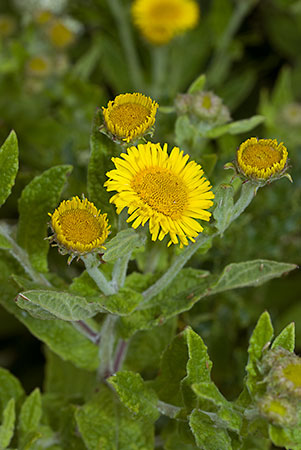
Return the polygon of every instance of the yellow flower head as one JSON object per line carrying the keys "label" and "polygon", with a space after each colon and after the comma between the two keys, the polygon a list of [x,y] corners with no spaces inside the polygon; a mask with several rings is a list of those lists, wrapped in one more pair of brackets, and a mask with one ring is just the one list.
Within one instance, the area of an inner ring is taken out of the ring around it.
{"label": "yellow flower head", "polygon": [[49,26],[48,30],[48,34],[50,42],[56,47],[59,48],[63,48],[67,47],[71,44],[72,44],[75,39],[75,33],[61,21],[57,20],[52,22]]}
{"label": "yellow flower head", "polygon": [[168,43],[174,36],[194,27],[197,23],[199,18],[199,8],[197,2],[194,0],[134,0],[132,7],[132,14],[134,23],[139,29],[143,36],[152,44],[160,45]]}
{"label": "yellow flower head", "polygon": [[121,140],[127,143],[152,131],[152,126],[154,125],[158,104],[149,97],[147,97],[139,93],[126,94],[119,94],[114,100],[109,102],[107,108],[102,108],[106,128],[115,139]]}
{"label": "yellow flower head", "polygon": [[144,226],[149,220],[149,228],[153,241],[163,239],[165,235],[169,233],[170,239],[168,246],[172,243],[177,244],[180,240],[180,247],[188,244],[188,238],[194,243],[196,237],[203,229],[196,219],[209,220],[212,214],[206,210],[213,205],[212,199],[214,198],[209,181],[203,175],[203,171],[200,165],[191,160],[188,164],[189,155],[185,155],[175,146],[169,156],[167,152],[167,144],[162,145],[149,142],[135,147],[133,146],[127,149],[127,153],[122,153],[118,158],[111,158],[116,168],[106,174],[110,178],[105,184],[108,191],[118,191],[109,201],[116,205],[118,214],[127,206],[129,215],[128,222],[133,222],[131,227],[136,228],[140,225]]}
{"label": "yellow flower head", "polygon": [[13,16],[11,16],[4,14],[0,14],[0,37],[6,37],[11,36],[14,32],[16,28],[16,22]]}
{"label": "yellow flower head", "polygon": [[27,65],[27,70],[29,74],[35,77],[43,78],[48,75],[49,75],[51,66],[50,67],[50,62],[48,58],[45,57],[40,55],[41,56],[34,56],[28,60]]}
{"label": "yellow flower head", "polygon": [[297,418],[295,409],[292,403],[286,399],[281,397],[277,398],[270,395],[267,395],[260,399],[258,404],[260,413],[270,422],[276,425],[291,426],[295,424]]}
{"label": "yellow flower head", "polygon": [[52,240],[56,242],[63,254],[69,253],[74,256],[80,256],[100,249],[104,249],[103,244],[108,236],[110,227],[108,223],[106,214],[101,214],[93,204],[86,199],[81,200],[77,196],[69,200],[61,202],[61,203],[51,216],[51,227],[54,233]]}
{"label": "yellow flower head", "polygon": [[237,152],[237,163],[238,169],[245,177],[257,180],[268,180],[272,178],[278,178],[283,175],[287,167],[287,163],[288,153],[286,148],[282,143],[278,144],[276,140],[251,138],[241,144]]}

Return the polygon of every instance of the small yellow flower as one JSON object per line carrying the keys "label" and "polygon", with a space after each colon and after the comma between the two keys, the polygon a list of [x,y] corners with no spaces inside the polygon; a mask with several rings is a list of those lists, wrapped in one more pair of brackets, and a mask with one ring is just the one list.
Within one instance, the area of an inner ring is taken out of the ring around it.
{"label": "small yellow flower", "polygon": [[63,48],[67,47],[71,44],[72,44],[75,39],[75,35],[73,31],[65,25],[62,21],[56,20],[49,25],[48,32],[49,39],[52,44],[56,47],[59,48]]}
{"label": "small yellow flower", "polygon": [[27,63],[27,70],[30,75],[37,77],[43,78],[49,74],[50,70],[50,63],[49,59],[45,57],[40,55],[41,56],[35,56],[29,59]]}
{"label": "small yellow flower", "polygon": [[211,190],[210,182],[203,175],[203,171],[200,165],[191,160],[188,164],[189,155],[185,155],[175,146],[169,156],[167,152],[167,144],[162,145],[149,142],[135,147],[133,146],[127,149],[127,153],[123,153],[117,158],[111,158],[116,168],[106,174],[110,178],[105,184],[108,191],[118,191],[109,201],[116,205],[118,215],[126,206],[130,216],[127,221],[132,222],[132,227],[136,228],[140,225],[144,226],[149,220],[149,228],[153,241],[163,239],[169,232],[170,240],[168,246],[172,243],[177,244],[180,240],[180,247],[188,244],[188,238],[194,243],[196,237],[203,229],[196,219],[209,221],[211,214],[207,209],[212,206],[214,195]]}
{"label": "small yellow flower", "polygon": [[11,16],[4,14],[0,14],[0,36],[5,37],[7,37],[13,34],[16,28],[16,22],[13,16]]}
{"label": "small yellow flower", "polygon": [[161,45],[168,43],[173,37],[192,28],[197,24],[199,17],[199,6],[195,0],[134,0],[132,7],[132,14],[134,23],[139,29],[142,35],[152,44]]}
{"label": "small yellow flower", "polygon": [[147,97],[139,93],[119,94],[114,100],[109,102],[107,108],[102,108],[106,128],[114,138],[127,142],[127,143],[148,133],[152,132],[152,126],[154,125],[158,104],[149,97]]}
{"label": "small yellow flower", "polygon": [[53,18],[53,13],[50,11],[46,9],[41,9],[37,11],[36,11],[34,15],[35,20],[38,25],[43,25],[50,22]]}
{"label": "small yellow flower", "polygon": [[110,227],[108,223],[106,214],[101,214],[94,204],[86,199],[81,200],[77,196],[69,200],[62,202],[53,214],[48,213],[51,217],[51,227],[54,234],[51,238],[59,247],[60,251],[64,254],[68,253],[73,256],[81,256],[85,254],[105,248],[103,244],[108,236]]}
{"label": "small yellow flower", "polygon": [[278,144],[276,140],[251,138],[241,144],[237,152],[237,166],[239,171],[247,178],[252,178],[256,180],[261,180],[266,181],[272,178],[280,178],[284,173],[287,167],[288,152],[283,143]]}
{"label": "small yellow flower", "polygon": [[292,392],[301,395],[301,358],[299,358],[291,361],[291,363],[285,366],[282,370],[282,375],[285,380],[286,380],[287,384]]}
{"label": "small yellow flower", "polygon": [[296,411],[294,407],[293,403],[282,397],[277,398],[270,395],[267,395],[260,399],[258,405],[260,413],[270,422],[276,425],[291,426],[295,424],[297,420]]}

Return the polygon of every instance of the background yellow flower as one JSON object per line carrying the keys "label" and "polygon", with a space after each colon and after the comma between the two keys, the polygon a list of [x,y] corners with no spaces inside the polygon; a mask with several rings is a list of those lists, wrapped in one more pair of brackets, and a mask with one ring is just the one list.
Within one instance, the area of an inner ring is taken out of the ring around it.
{"label": "background yellow flower", "polygon": [[161,45],[167,43],[176,35],[186,31],[192,28],[197,24],[199,17],[199,8],[197,2],[193,0],[135,0],[132,5],[132,15],[134,23],[139,29],[141,33],[147,40],[153,44]]}

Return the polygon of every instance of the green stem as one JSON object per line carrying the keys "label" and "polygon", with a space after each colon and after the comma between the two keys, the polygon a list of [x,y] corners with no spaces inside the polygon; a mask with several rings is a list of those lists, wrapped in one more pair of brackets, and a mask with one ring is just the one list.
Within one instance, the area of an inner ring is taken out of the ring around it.
{"label": "green stem", "polygon": [[241,214],[249,205],[253,199],[256,194],[258,188],[258,184],[254,183],[251,181],[247,181],[242,184],[241,189],[240,197],[239,198],[236,202],[233,208],[233,214],[230,221],[228,226],[241,215]]}
{"label": "green stem", "polygon": [[[235,34],[239,28],[244,19],[247,15],[251,9],[260,0],[239,0],[232,16],[226,29],[220,39],[211,63],[209,68],[207,72],[207,79],[210,83],[210,85],[214,86],[218,84],[222,81],[230,62],[228,48]],[[224,63],[227,58],[227,64]]]}
{"label": "green stem", "polygon": [[101,380],[107,378],[114,373],[114,355],[113,355],[115,340],[115,331],[116,321],[119,317],[109,314],[108,314],[105,319],[102,326],[100,338],[99,351],[99,356],[98,379]]}
{"label": "green stem", "polygon": [[99,334],[94,331],[84,320],[81,320],[77,321],[73,321],[72,323],[75,328],[82,334],[86,337],[92,342],[96,344],[99,342],[99,338],[100,338]]}
{"label": "green stem", "polygon": [[115,262],[112,275],[112,286],[115,292],[118,292],[119,289],[124,286],[127,270],[129,261],[131,257],[131,252],[128,253],[128,254],[120,258]]}
{"label": "green stem", "polygon": [[121,42],[127,59],[128,67],[132,82],[136,90],[143,90],[144,83],[143,80],[142,72],[135,45],[134,42],[131,29],[128,18],[128,14],[120,0],[108,0],[108,5],[114,17],[117,24],[117,28],[119,32]]}
{"label": "green stem", "polygon": [[97,256],[93,254],[89,254],[82,257],[81,258],[85,265],[87,271],[90,276],[95,282],[98,287],[103,293],[105,295],[111,295],[115,293],[115,290],[111,284],[107,279],[105,276],[98,267],[100,263],[97,259]]}
{"label": "green stem", "polygon": [[155,296],[158,294],[171,283],[176,276],[186,263],[193,255],[197,250],[219,233],[215,233],[214,235],[209,236],[205,236],[201,234],[196,238],[196,242],[186,247],[181,254],[177,256],[173,263],[165,273],[151,286],[146,290],[143,293],[144,300],[140,303],[140,307],[137,309],[145,309],[146,304]]}

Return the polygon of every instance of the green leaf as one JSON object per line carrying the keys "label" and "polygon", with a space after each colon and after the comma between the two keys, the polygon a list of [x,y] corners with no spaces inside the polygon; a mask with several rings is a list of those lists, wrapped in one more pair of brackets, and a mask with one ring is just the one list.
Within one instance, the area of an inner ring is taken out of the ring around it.
{"label": "green leaf", "polygon": [[231,135],[241,134],[250,131],[260,124],[265,120],[265,117],[260,115],[256,115],[248,119],[245,119],[237,121],[224,125],[217,126],[205,132],[205,136],[208,138],[217,138],[227,133]]}
{"label": "green leaf", "polygon": [[124,287],[119,290],[119,292],[117,293],[100,299],[101,306],[111,313],[116,314],[121,316],[130,314],[139,304],[143,300],[142,294],[137,292],[132,289]]}
{"label": "green leaf", "polygon": [[186,339],[188,351],[188,359],[186,367],[187,375],[181,382],[181,386],[185,404],[188,409],[193,408],[196,404],[196,398],[191,388],[194,383],[205,382],[211,382],[210,374],[212,363],[209,358],[206,347],[201,337],[189,327],[187,327],[184,332]]}
{"label": "green leaf", "polygon": [[248,362],[246,369],[248,373],[247,381],[246,383],[248,388],[251,393],[255,393],[257,389],[256,382],[258,381],[259,377],[257,365],[260,360],[262,356],[263,351],[270,343],[272,339],[274,333],[273,328],[270,317],[266,310],[260,317],[250,339],[248,350],[249,357]]}
{"label": "green leaf", "polygon": [[105,244],[106,248],[103,256],[103,260],[107,262],[113,262],[122,257],[127,255],[137,248],[143,246],[146,238],[131,228],[131,229],[124,230],[120,231],[117,235]]}
{"label": "green leaf", "polygon": [[204,413],[200,411],[195,409],[190,416],[189,424],[194,435],[196,442],[197,446],[203,450],[232,450],[231,440],[226,430],[217,427],[210,417]]}
{"label": "green leaf", "polygon": [[153,422],[157,420],[160,414],[157,408],[158,398],[154,390],[148,387],[140,375],[140,374],[128,371],[122,371],[118,372],[107,380],[115,389],[124,405],[133,413],[139,417],[144,416],[148,418]]}
{"label": "green leaf", "polygon": [[109,201],[111,196],[104,187],[104,184],[107,179],[106,172],[112,168],[111,158],[121,152],[114,142],[105,135],[99,131],[99,127],[102,125],[101,112],[97,111],[95,115],[90,138],[90,144],[91,154],[88,169],[88,181],[87,179],[88,196],[89,200],[93,202],[97,208],[103,212],[108,214],[108,218],[113,230],[116,228],[116,217],[115,208]]}
{"label": "green leaf", "polygon": [[46,352],[46,358],[45,379],[44,386],[45,392],[49,394],[58,395],[63,398],[70,398],[78,400],[82,400],[91,397],[96,387],[96,373],[75,367],[74,365],[69,362],[63,360],[58,356],[46,347],[45,354]]}
{"label": "green leaf", "polygon": [[271,348],[273,349],[280,346],[281,347],[291,352],[294,352],[295,344],[295,326],[294,322],[293,322],[286,327],[282,330],[282,331],[275,339],[273,343]]}
{"label": "green leaf", "polygon": [[181,146],[186,146],[192,142],[196,133],[195,129],[191,123],[188,116],[186,115],[182,115],[177,118],[175,125],[175,141],[178,146],[183,147]]}
{"label": "green leaf", "polygon": [[90,299],[88,300],[83,297],[77,296],[70,293],[47,290],[32,290],[20,293],[17,297],[16,300],[17,305],[22,309],[27,310],[31,313],[31,304],[36,305],[53,316],[66,321],[74,321],[83,320],[94,316],[99,312],[105,312],[105,310],[98,301],[98,298]]}
{"label": "green leaf", "polygon": [[17,137],[14,131],[11,131],[8,137],[0,149],[0,206],[2,206],[11,192],[12,186],[14,185],[16,176],[17,175],[19,163],[18,162],[18,144]]}
{"label": "green leaf", "polygon": [[52,167],[51,168],[35,178],[25,187],[19,200],[19,221],[17,237],[18,242],[28,253],[31,264],[38,272],[47,272],[47,255],[50,244],[44,239],[47,235],[47,225],[49,221],[48,213],[51,213],[57,205],[63,188],[66,182],[66,177],[70,174],[72,167],[68,165]]}
{"label": "green leaf", "polygon": [[210,294],[213,294],[231,289],[241,288],[247,286],[258,286],[266,282],[271,279],[278,277],[297,268],[295,264],[281,263],[274,261],[264,260],[258,259],[260,260],[246,261],[248,262],[235,263],[227,265],[218,279],[217,282],[210,287]]}
{"label": "green leaf", "polygon": [[245,119],[237,121],[231,123],[228,130],[229,134],[234,135],[248,132],[252,130],[260,124],[264,122],[265,121],[265,117],[261,115],[255,115],[249,119]]}
{"label": "green leaf", "polygon": [[2,449],[6,449],[10,442],[13,436],[14,432],[15,420],[16,416],[15,409],[15,399],[13,398],[8,401],[8,402],[4,410],[2,423],[0,427],[0,448]]}
{"label": "green leaf", "polygon": [[239,432],[242,424],[242,419],[241,414],[234,409],[234,405],[230,402],[228,402],[215,385],[212,381],[208,382],[197,383],[192,385],[192,389],[200,400],[208,400],[219,408],[216,414],[218,418],[225,422],[227,427],[233,431]]}
{"label": "green leaf", "polygon": [[215,225],[218,230],[221,234],[226,230],[228,226],[231,222],[233,211],[234,203],[233,199],[234,195],[234,190],[232,185],[226,184],[221,184],[218,188],[215,195],[215,202],[216,206],[213,213],[214,219],[216,220]]}
{"label": "green leaf", "polygon": [[119,401],[108,387],[102,385],[98,393],[87,403],[78,409],[75,415],[78,428],[88,450],[118,450],[122,449],[135,450],[154,450],[154,433],[153,426],[150,421],[138,420],[132,417],[128,411]]}
{"label": "green leaf", "polygon": [[32,334],[46,344],[52,351],[56,353],[64,360],[72,362],[75,366],[89,370],[95,370],[98,366],[98,347],[76,330],[72,324],[58,319],[50,320],[41,320],[31,317],[26,311],[22,310],[10,299],[3,299],[2,297],[1,302],[6,309],[17,317],[29,330]]}
{"label": "green leaf", "polygon": [[18,379],[13,376],[9,371],[3,368],[0,368],[0,406],[1,404],[0,414],[2,414],[6,406],[10,399],[15,398],[17,406],[25,394],[23,389]]}
{"label": "green leaf", "polygon": [[18,427],[19,433],[19,446],[24,447],[26,442],[30,441],[37,436],[37,429],[39,425],[41,419],[42,413],[42,403],[41,396],[39,388],[36,388],[26,399],[23,404],[20,412],[19,419]]}
{"label": "green leaf", "polygon": [[206,76],[203,74],[200,75],[200,76],[196,78],[190,86],[188,90],[188,93],[191,94],[201,91],[202,91],[206,82]]}

